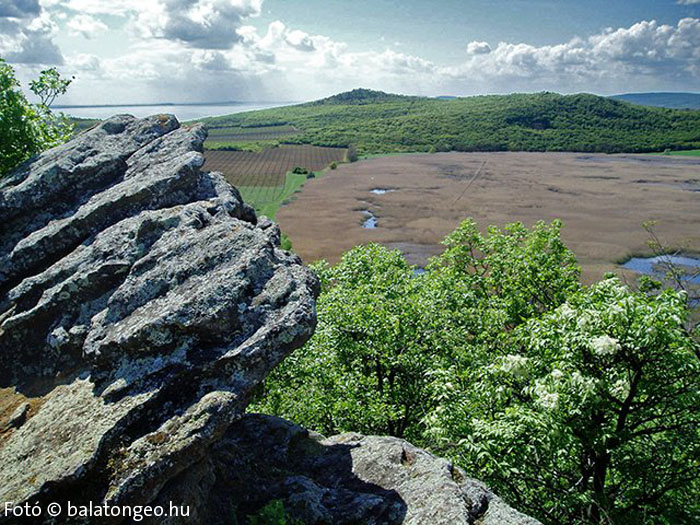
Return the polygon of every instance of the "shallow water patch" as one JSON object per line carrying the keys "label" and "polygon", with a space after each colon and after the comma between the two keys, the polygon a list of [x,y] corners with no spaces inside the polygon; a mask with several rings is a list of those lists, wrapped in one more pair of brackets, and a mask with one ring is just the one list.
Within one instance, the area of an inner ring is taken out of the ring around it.
{"label": "shallow water patch", "polygon": [[659,277],[663,277],[669,270],[672,265],[683,271],[684,275],[680,279],[696,284],[700,284],[700,257],[682,256],[670,256],[662,255],[651,257],[633,257],[622,265],[623,268],[648,275]]}
{"label": "shallow water patch", "polygon": [[377,227],[378,221],[375,215],[369,210],[362,210],[362,212],[367,218],[363,222],[362,227],[368,229],[376,229]]}

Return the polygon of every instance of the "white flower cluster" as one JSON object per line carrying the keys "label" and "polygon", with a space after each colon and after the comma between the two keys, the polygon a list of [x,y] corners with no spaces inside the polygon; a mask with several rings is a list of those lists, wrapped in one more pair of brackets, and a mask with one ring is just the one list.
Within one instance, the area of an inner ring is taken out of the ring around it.
{"label": "white flower cluster", "polygon": [[510,374],[517,378],[524,377],[527,373],[528,361],[527,357],[515,354],[509,354],[504,357],[500,368],[502,371]]}
{"label": "white flower cluster", "polygon": [[564,320],[569,320],[575,318],[577,314],[576,310],[570,307],[568,303],[564,303],[559,309],[560,317]]}
{"label": "white flower cluster", "polygon": [[624,378],[621,378],[612,385],[610,389],[610,393],[614,396],[619,399],[624,399],[629,395],[630,389],[630,385],[628,380]]}
{"label": "white flower cluster", "polygon": [[535,386],[534,393],[536,397],[535,402],[543,408],[549,410],[553,410],[557,408],[559,400],[559,393],[549,391],[545,383],[538,381]]}
{"label": "white flower cluster", "polygon": [[571,376],[571,382],[570,382],[572,389],[578,393],[584,399],[595,392],[596,388],[596,380],[591,377],[584,377],[579,371],[575,371]]}
{"label": "white flower cluster", "polygon": [[590,340],[590,345],[593,352],[597,355],[601,356],[614,355],[619,349],[619,344],[616,339],[606,335],[595,337]]}

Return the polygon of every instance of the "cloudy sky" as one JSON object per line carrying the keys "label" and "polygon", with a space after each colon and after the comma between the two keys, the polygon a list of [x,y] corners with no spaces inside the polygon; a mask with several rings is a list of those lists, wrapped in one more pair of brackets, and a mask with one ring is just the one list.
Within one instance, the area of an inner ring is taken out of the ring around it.
{"label": "cloudy sky", "polygon": [[605,94],[635,91],[700,91],[700,0],[284,0],[0,0],[0,56],[13,64],[23,82],[45,67],[53,66],[76,79],[61,103],[74,104],[230,101],[286,101],[309,100],[358,87],[421,95],[463,95],[525,91],[591,92]]}

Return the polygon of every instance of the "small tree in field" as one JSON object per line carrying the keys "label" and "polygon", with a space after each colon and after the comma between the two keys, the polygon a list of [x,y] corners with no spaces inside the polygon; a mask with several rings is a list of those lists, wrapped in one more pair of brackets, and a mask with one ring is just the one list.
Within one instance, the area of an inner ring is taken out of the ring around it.
{"label": "small tree in field", "polygon": [[0,177],[5,175],[20,163],[33,155],[67,141],[72,134],[73,127],[63,115],[57,115],[51,112],[50,105],[58,95],[65,93],[71,81],[62,78],[55,68],[42,71],[38,79],[30,83],[30,89],[41,99],[39,104],[30,104],[22,92],[13,70],[4,60],[0,59]]}

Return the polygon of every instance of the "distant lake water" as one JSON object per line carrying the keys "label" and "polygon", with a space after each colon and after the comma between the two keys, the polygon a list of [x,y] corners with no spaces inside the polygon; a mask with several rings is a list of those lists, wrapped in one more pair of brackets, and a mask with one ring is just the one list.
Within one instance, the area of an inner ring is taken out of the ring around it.
{"label": "distant lake water", "polygon": [[185,121],[208,117],[292,105],[298,102],[254,102],[246,103],[233,102],[229,103],[203,104],[119,105],[65,106],[55,105],[51,108],[73,117],[83,118],[104,119],[117,114],[130,114],[140,118],[155,114],[164,113],[175,114],[179,121]]}

